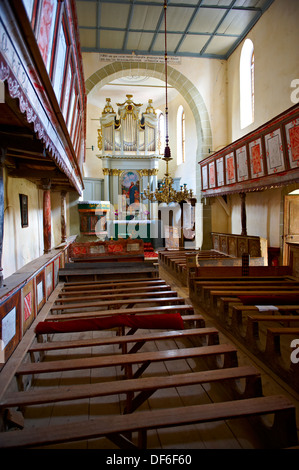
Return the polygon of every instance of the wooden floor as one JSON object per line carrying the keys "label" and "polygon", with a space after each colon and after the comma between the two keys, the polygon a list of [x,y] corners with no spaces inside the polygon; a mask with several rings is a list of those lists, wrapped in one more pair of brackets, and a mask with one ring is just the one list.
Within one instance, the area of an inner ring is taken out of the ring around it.
{"label": "wooden floor", "polygon": [[[264,448],[263,436],[258,436],[246,419],[236,419],[234,420],[158,430],[148,432],[148,449],[249,449]],[[63,403],[28,407],[25,411],[26,428],[82,421],[102,415],[119,414],[123,409],[126,396],[115,396],[87,399]],[[163,408],[164,404],[168,403],[166,407],[209,403],[225,399],[227,390],[209,384],[204,386],[200,385],[160,390],[155,393],[141,406],[140,410]],[[207,326],[216,326],[220,333],[220,343],[235,343],[238,348],[238,359],[239,365],[254,365],[261,371],[264,395],[283,394],[289,397],[296,406],[297,416],[297,423],[299,423],[299,396],[282,381],[245,350],[244,346],[234,342],[232,338],[228,337],[215,322],[204,313]],[[84,370],[49,374],[36,377],[34,387],[38,388],[42,387],[65,386],[73,384],[88,384],[119,379],[124,374],[119,367]],[[194,371],[203,366],[195,360],[178,360],[152,364],[143,376],[158,375]],[[111,441],[105,438],[54,446],[51,448],[84,449],[118,449]],[[88,349],[47,352],[49,358],[61,353],[65,357],[69,359],[76,357],[97,355],[100,351],[98,347],[93,347]],[[184,287],[160,267],[160,275],[181,297],[188,298],[188,288]],[[146,343],[145,350],[150,351],[187,346],[178,340],[163,342],[150,342]],[[59,334],[59,340],[66,339],[79,339],[102,336],[107,336],[107,331],[73,333],[67,336]],[[104,347],[104,353],[113,354],[116,346],[110,345]],[[203,313],[195,306],[195,313]],[[103,353],[103,345],[100,352]]]}

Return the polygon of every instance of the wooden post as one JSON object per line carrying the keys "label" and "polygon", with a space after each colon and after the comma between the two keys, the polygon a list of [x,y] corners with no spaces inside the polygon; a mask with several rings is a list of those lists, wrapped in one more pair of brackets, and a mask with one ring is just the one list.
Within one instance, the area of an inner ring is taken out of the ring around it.
{"label": "wooden post", "polygon": [[43,224],[44,246],[44,253],[48,253],[51,249],[51,195],[50,191],[51,185],[51,181],[49,180],[44,180],[43,183],[43,191],[44,189],[43,198]]}
{"label": "wooden post", "polygon": [[240,193],[241,203],[241,224],[242,228],[241,235],[243,236],[247,236],[247,226],[246,207],[246,200],[245,202],[246,197],[246,193]]}
{"label": "wooden post", "polygon": [[3,285],[3,276],[2,259],[3,243],[3,239],[4,217],[4,193],[3,172],[4,162],[6,154],[6,149],[2,148],[1,150],[0,163],[0,287],[4,286]]}
{"label": "wooden post", "polygon": [[66,191],[62,191],[61,194],[61,242],[66,242],[67,237],[66,236]]}

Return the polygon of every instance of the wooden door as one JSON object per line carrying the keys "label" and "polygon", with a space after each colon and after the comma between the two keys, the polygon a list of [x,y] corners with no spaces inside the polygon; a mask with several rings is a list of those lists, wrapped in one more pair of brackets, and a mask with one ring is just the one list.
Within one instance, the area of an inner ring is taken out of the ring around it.
{"label": "wooden door", "polygon": [[289,247],[288,243],[299,243],[299,195],[289,195],[285,197],[284,216],[284,223],[283,246],[283,264],[288,266],[289,262]]}

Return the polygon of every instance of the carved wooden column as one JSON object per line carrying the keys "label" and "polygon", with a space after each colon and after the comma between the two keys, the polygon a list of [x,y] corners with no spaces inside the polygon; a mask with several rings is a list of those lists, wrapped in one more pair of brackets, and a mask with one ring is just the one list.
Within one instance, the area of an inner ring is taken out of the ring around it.
{"label": "carved wooden column", "polygon": [[51,186],[51,181],[49,180],[44,180],[43,183],[43,191],[44,189],[43,198],[43,224],[44,246],[44,253],[48,253],[51,249],[51,194],[50,190]]}
{"label": "carved wooden column", "polygon": [[62,191],[61,194],[61,242],[66,242],[67,239],[66,234],[66,191]]}
{"label": "carved wooden column", "polygon": [[0,159],[0,287],[4,286],[3,285],[3,274],[2,261],[3,241],[4,218],[4,191],[3,172],[4,162],[6,154],[6,150],[2,148],[1,150]]}
{"label": "carved wooden column", "polygon": [[247,236],[247,225],[246,206],[246,193],[240,193],[241,203],[241,228],[242,226],[241,235],[243,236]]}

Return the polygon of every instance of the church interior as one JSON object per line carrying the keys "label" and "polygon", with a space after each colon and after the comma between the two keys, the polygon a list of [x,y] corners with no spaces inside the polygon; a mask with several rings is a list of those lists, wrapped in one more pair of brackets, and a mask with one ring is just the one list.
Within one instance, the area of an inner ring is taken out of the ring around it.
{"label": "church interior", "polygon": [[114,458],[122,458],[121,450],[167,450],[170,465],[180,453],[180,464],[189,464],[189,450],[299,449],[299,31],[299,2],[293,0],[5,0],[0,3],[0,394],[0,449],[69,449],[115,451]]}

